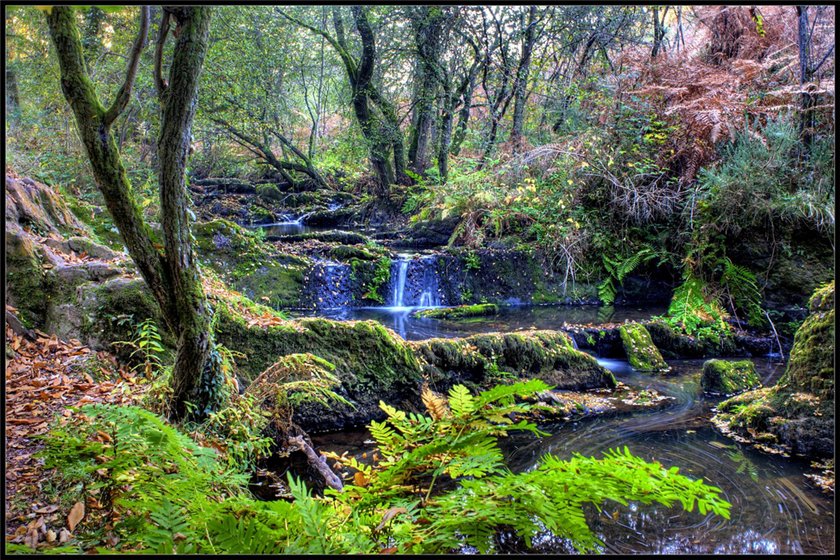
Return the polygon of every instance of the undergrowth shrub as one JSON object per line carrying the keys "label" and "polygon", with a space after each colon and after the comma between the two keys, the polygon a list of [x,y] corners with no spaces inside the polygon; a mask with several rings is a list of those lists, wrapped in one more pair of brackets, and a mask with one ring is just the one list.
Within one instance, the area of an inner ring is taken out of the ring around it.
{"label": "undergrowth shrub", "polygon": [[328,554],[391,552],[447,553],[468,545],[486,553],[494,550],[494,536],[501,528],[511,528],[527,542],[545,529],[570,540],[579,551],[597,550],[602,544],[589,529],[582,507],[586,502],[598,506],[604,501],[677,504],[688,510],[729,517],[730,504],[721,498],[719,489],[679,474],[679,469],[634,457],[627,449],[610,451],[599,459],[576,455],[566,462],[547,455],[533,471],[512,474],[505,466],[496,439],[513,430],[541,431],[522,416],[540,406],[521,401],[549,388],[537,380],[496,387],[473,396],[462,385],[451,388],[448,399],[424,389],[423,398],[428,414],[407,413],[381,403],[388,419],[369,426],[378,446],[370,465],[346,456],[332,458],[357,471],[342,492],[328,490],[325,497],[313,497],[302,483],[289,476],[289,486],[295,502],[255,500],[245,489],[246,475],[224,464],[212,449],[204,448],[154,414],[136,407],[87,405],[70,418],[60,418],[45,439],[45,465],[55,468],[64,488],[94,500],[99,506],[83,520],[77,533],[81,548],[97,547],[100,552],[214,553],[305,553]]}

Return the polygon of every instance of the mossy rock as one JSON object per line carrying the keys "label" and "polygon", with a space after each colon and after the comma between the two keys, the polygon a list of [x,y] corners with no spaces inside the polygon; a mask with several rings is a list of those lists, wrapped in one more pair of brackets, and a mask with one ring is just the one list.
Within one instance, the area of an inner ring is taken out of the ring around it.
{"label": "mossy rock", "polygon": [[326,231],[274,236],[272,235],[267,236],[267,241],[300,242],[314,240],[329,243],[338,243],[348,245],[363,245],[371,242],[370,238],[360,233],[337,230]]}
{"label": "mossy rock", "polygon": [[637,323],[628,323],[620,327],[619,332],[630,365],[639,371],[648,372],[663,372],[669,369],[657,348],[652,341],[649,333],[645,326]]}
{"label": "mossy rock", "polygon": [[355,404],[355,408],[337,404],[326,407],[312,402],[296,408],[295,421],[308,430],[325,431],[364,426],[373,418],[383,418],[378,406],[380,400],[397,403],[419,399],[419,384],[422,372],[420,362],[409,345],[392,331],[373,321],[341,322],[317,318],[296,320],[264,328],[248,326],[245,320],[220,306],[216,330],[216,339],[227,347],[243,353],[247,358],[237,363],[247,379],[253,379],[276,361],[278,357],[291,354],[310,353],[335,365],[335,374],[342,383],[335,391]]}
{"label": "mossy rock", "polygon": [[488,385],[498,382],[498,376],[506,373],[525,378],[540,378],[559,389],[577,390],[615,386],[616,382],[611,373],[600,365],[595,358],[574,348],[571,340],[567,334],[559,331],[531,331],[522,333],[492,333],[475,335],[461,339],[433,339],[411,343],[426,363],[426,374],[441,391],[447,389],[457,382],[465,381]]}
{"label": "mossy rock", "polygon": [[49,283],[46,277],[43,263],[44,257],[43,252],[31,239],[28,235],[18,228],[11,228],[7,225],[5,232],[6,270],[6,301],[18,309],[21,321],[28,327],[39,327],[43,325],[51,297],[51,291]]}
{"label": "mossy rock", "polygon": [[834,400],[834,358],[835,324],[834,283],[833,281],[815,291],[809,302],[810,313],[795,334],[794,342],[786,372],[779,381],[779,386],[787,386],[793,390],[811,393],[824,400]]}
{"label": "mossy rock", "polygon": [[721,430],[747,441],[773,441],[783,448],[813,458],[834,456],[834,348],[834,281],[815,291],[810,300],[810,314],[797,331],[786,371],[774,387],[747,392],[722,402],[718,407],[718,412],[712,420]]}
{"label": "mossy rock", "polygon": [[281,253],[271,245],[260,240],[255,234],[228,220],[218,219],[195,224],[193,229],[196,240],[196,252],[203,263],[213,269],[232,288],[239,291],[255,301],[267,304],[276,309],[300,306],[303,295],[305,274],[312,265],[310,259]]}
{"label": "mossy rock", "polygon": [[262,199],[268,201],[281,201],[285,195],[277,186],[276,184],[270,183],[265,183],[263,184],[257,184],[255,188],[257,196]]}
{"label": "mossy rock", "polygon": [[479,304],[439,308],[420,310],[414,312],[413,315],[420,318],[443,319],[454,319],[468,317],[488,316],[497,314],[499,309],[497,304]]}
{"label": "mossy rock", "polygon": [[701,385],[706,392],[724,395],[730,395],[743,392],[760,386],[761,382],[756,372],[753,362],[749,360],[731,361],[714,359],[704,362],[701,380]]}
{"label": "mossy rock", "polygon": [[366,248],[349,245],[337,245],[329,249],[327,253],[329,257],[342,261],[349,261],[352,259],[357,259],[365,261],[373,261],[380,257]]}

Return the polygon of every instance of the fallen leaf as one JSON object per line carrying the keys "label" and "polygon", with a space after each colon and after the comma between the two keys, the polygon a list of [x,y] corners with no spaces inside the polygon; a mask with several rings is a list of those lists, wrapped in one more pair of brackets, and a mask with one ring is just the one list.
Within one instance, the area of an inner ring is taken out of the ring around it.
{"label": "fallen leaf", "polygon": [[67,520],[67,525],[71,533],[75,528],[79,522],[83,519],[85,512],[85,508],[84,503],[80,501],[75,503],[71,509],[68,515]]}

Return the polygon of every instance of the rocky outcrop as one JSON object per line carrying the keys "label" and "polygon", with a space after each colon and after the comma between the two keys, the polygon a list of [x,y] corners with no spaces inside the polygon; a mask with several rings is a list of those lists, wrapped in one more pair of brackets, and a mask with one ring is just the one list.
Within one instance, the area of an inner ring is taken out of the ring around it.
{"label": "rocky outcrop", "polygon": [[723,432],[737,439],[776,448],[811,457],[832,457],[834,453],[834,386],[835,314],[834,299],[835,287],[833,281],[814,292],[809,302],[810,314],[797,331],[786,371],[775,386],[744,393],[721,403],[712,422]]}

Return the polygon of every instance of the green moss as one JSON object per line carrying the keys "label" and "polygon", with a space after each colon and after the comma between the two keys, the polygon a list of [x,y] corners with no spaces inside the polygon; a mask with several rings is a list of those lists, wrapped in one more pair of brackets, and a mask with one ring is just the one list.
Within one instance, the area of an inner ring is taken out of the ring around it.
{"label": "green moss", "polygon": [[426,371],[431,380],[439,385],[447,386],[464,378],[480,384],[488,381],[500,371],[509,372],[524,378],[537,377],[558,388],[565,389],[582,389],[598,387],[615,387],[615,378],[591,356],[575,349],[570,338],[565,333],[557,331],[530,331],[525,333],[494,333],[474,335],[463,339],[432,339],[420,342],[411,343],[426,363]]}
{"label": "green moss", "polygon": [[330,257],[338,260],[347,261],[354,259],[366,261],[372,261],[377,259],[377,255],[367,249],[350,245],[338,245],[329,249],[328,254]]}
{"label": "green moss", "polygon": [[816,291],[810,300],[809,305],[811,312],[797,331],[786,372],[779,382],[779,386],[787,386],[794,390],[811,393],[822,399],[834,400],[834,351],[835,329],[834,282],[832,281]]}
{"label": "green moss", "polygon": [[257,235],[229,221],[220,219],[195,224],[196,251],[203,264],[215,271],[230,287],[239,291],[255,301],[267,304],[274,308],[298,307],[303,293],[305,275],[312,263],[306,258],[280,253],[271,245],[260,240]]}
{"label": "green moss", "polygon": [[706,392],[728,395],[739,393],[758,387],[761,383],[752,360],[732,361],[713,359],[704,362],[701,380],[701,385]]}
{"label": "green moss", "polygon": [[42,263],[43,256],[39,248],[27,237],[21,232],[16,232],[7,228],[5,234],[6,268],[6,276],[7,296],[11,304],[18,309],[21,321],[28,327],[42,327],[51,297],[50,285],[45,275],[45,270]]}
{"label": "green moss", "polygon": [[651,372],[661,372],[669,369],[657,348],[652,341],[650,335],[645,326],[637,323],[629,323],[621,326],[619,330],[624,348],[631,366],[640,371]]}
{"label": "green moss", "polygon": [[811,313],[797,331],[786,371],[775,387],[748,392],[723,402],[718,406],[718,414],[711,420],[726,433],[730,432],[749,441],[775,441],[788,450],[812,457],[834,456],[834,368],[833,364],[834,342],[834,283],[832,282],[816,291],[810,301]]}
{"label": "green moss", "polygon": [[258,197],[268,201],[280,201],[283,199],[284,195],[275,184],[269,183],[256,185],[256,193]]}
{"label": "green moss", "polygon": [[391,268],[392,261],[390,257],[384,256],[373,262],[366,261],[355,258],[350,260],[351,268],[351,277],[360,287],[359,291],[363,294],[361,299],[380,303],[385,303],[385,298],[381,291],[383,287],[387,286],[390,280]]}
{"label": "green moss", "polygon": [[445,319],[454,319],[466,317],[472,317],[492,315],[498,313],[499,307],[495,304],[476,304],[460,306],[421,310],[414,312],[414,316],[422,318]]}
{"label": "green moss", "polygon": [[391,331],[374,321],[340,322],[317,318],[298,320],[264,328],[247,326],[246,320],[220,305],[216,330],[217,340],[226,346],[245,354],[248,358],[240,364],[246,377],[252,378],[262,372],[279,357],[288,354],[309,352],[329,361],[336,366],[336,373],[350,390],[359,391],[366,389],[386,390],[395,384],[419,381],[420,365],[407,343]]}

